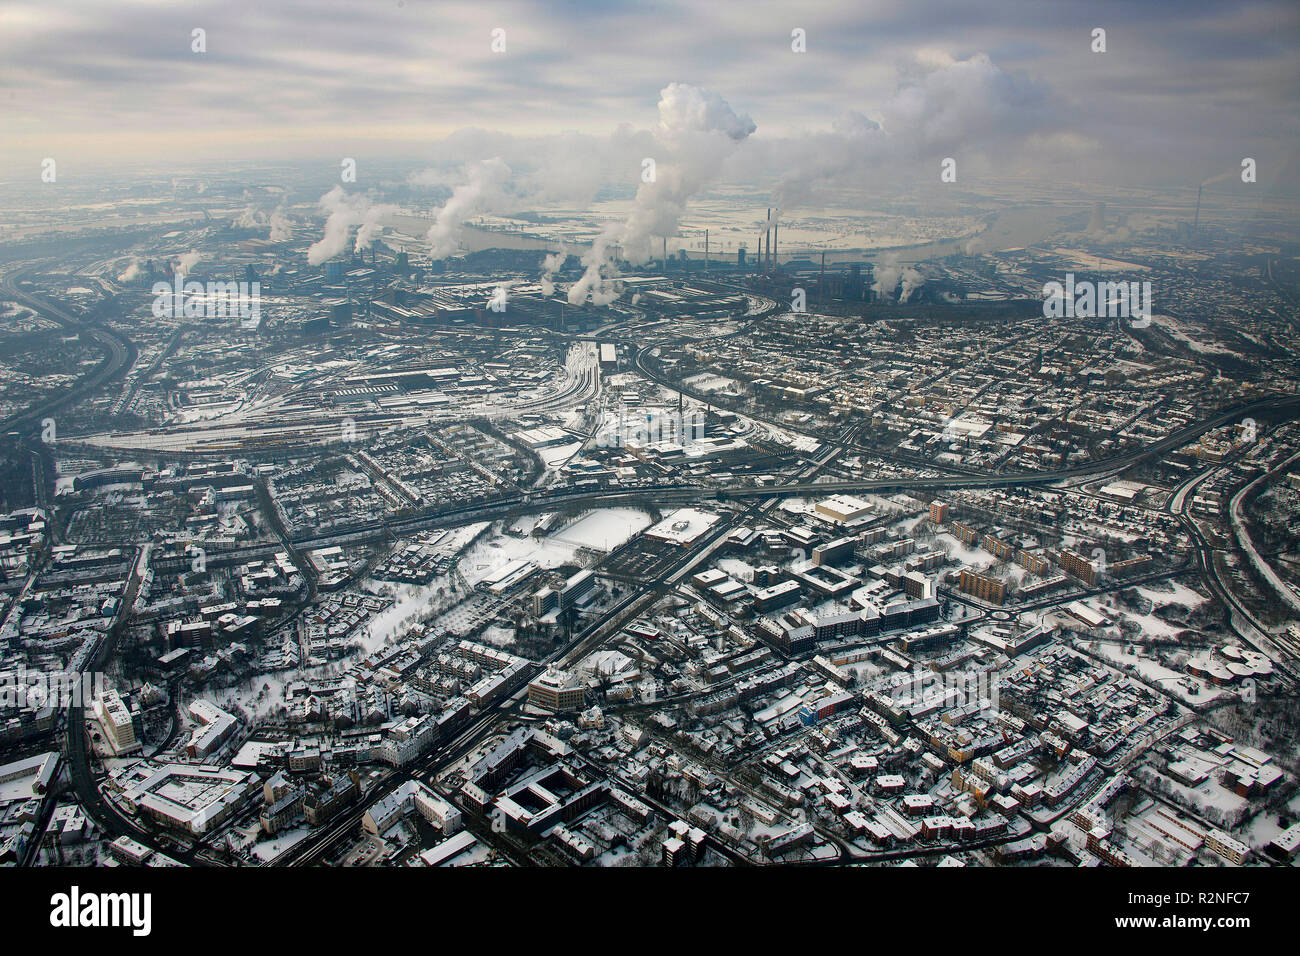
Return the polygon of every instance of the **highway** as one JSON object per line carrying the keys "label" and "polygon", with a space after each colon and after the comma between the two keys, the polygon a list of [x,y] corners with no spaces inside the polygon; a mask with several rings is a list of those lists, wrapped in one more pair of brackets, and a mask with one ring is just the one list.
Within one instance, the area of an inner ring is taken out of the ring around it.
{"label": "highway", "polygon": [[[91,766],[90,743],[86,727],[85,702],[75,699],[65,712],[66,727],[64,755],[68,763],[72,786],[82,807],[90,819],[111,838],[127,836],[153,849],[188,863],[204,862],[198,855],[198,847],[181,848],[156,836],[119,811],[102,793]],[[109,631],[86,666],[85,673],[103,672],[130,620],[130,611],[141,581],[141,564],[138,555],[116,615]]]}
{"label": "highway", "polygon": [[1275,570],[1258,552],[1242,519],[1241,506],[1246,497],[1252,494],[1255,488],[1270,481],[1300,459],[1300,451],[1270,470],[1256,478],[1237,492],[1230,501],[1229,518],[1237,543],[1260,576],[1287,606],[1294,612],[1300,613],[1300,596],[1279,576]]}
{"label": "highway", "polygon": [[[1230,584],[1222,579],[1215,557],[1216,549],[1212,547],[1197,522],[1188,511],[1188,503],[1199,486],[1239,456],[1191,477],[1181,485],[1166,503],[1165,509],[1177,518],[1191,542],[1195,561],[1201,576],[1212,593],[1228,608],[1231,628],[1242,640],[1271,659],[1285,681],[1293,689],[1300,687],[1300,657],[1283,649],[1268,636],[1267,630],[1235,593]],[[1234,504],[1240,500],[1241,491],[1232,499]]]}
{"label": "highway", "polygon": [[17,288],[16,283],[27,271],[11,272],[0,279],[0,298],[12,299],[69,329],[88,337],[96,343],[104,353],[105,358],[94,371],[71,387],[0,421],[0,430],[8,431],[29,428],[54,412],[84,396],[92,394],[134,364],[138,356],[134,343],[117,333],[97,325],[83,323],[58,305],[46,299],[29,294]]}
{"label": "highway", "polygon": [[[766,485],[737,484],[716,486],[685,483],[652,484],[634,487],[595,490],[559,489],[500,497],[490,502],[462,505],[449,509],[430,508],[409,517],[373,520],[333,530],[324,535],[297,535],[292,540],[299,549],[311,549],[350,540],[355,536],[391,534],[401,536],[435,527],[507,518],[553,510],[558,507],[591,508],[622,506],[642,501],[685,504],[701,500],[768,499],[800,496],[811,493],[828,495],[841,492],[865,492],[884,493],[924,489],[1003,488],[1048,485],[1070,479],[1122,470],[1187,444],[1209,431],[1250,415],[1268,412],[1289,417],[1300,417],[1300,396],[1263,399],[1221,410],[1207,420],[1185,427],[1138,450],[1056,471],[917,477],[903,476],[886,478],[822,481],[801,478],[794,482]],[[832,443],[835,447],[845,447],[845,443]]]}

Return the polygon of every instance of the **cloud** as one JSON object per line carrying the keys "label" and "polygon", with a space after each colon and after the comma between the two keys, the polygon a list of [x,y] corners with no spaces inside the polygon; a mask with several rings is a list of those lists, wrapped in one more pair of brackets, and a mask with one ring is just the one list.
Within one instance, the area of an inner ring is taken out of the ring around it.
{"label": "cloud", "polygon": [[1001,70],[986,53],[978,53],[962,61],[937,51],[922,51],[915,60],[916,69],[903,74],[898,90],[881,109],[882,126],[892,142],[906,155],[948,154],[959,150],[1013,147],[1007,138],[1017,138],[1057,126],[1061,118],[1053,109],[1057,103],[1047,86],[1024,75]]}
{"label": "cloud", "polygon": [[[1224,143],[1248,143],[1263,176],[1283,177],[1300,125],[1294,106],[1300,87],[1293,60],[1300,8],[1288,0],[1257,0],[1248,4],[1151,2],[1145,3],[1008,0],[961,6],[927,0],[878,0],[867,18],[847,2],[799,5],[797,23],[808,30],[809,53],[789,51],[790,4],[756,0],[737,8],[669,0],[654,5],[601,3],[542,5],[503,0],[499,10],[465,0],[372,4],[360,18],[344,4],[307,0],[273,4],[234,0],[195,0],[187,9],[208,31],[209,53],[199,58],[189,50],[188,33],[154,3],[106,4],[92,0],[62,0],[56,9],[38,0],[7,0],[0,15],[0,62],[5,63],[3,158],[18,168],[32,156],[56,156],[61,165],[126,160],[204,161],[213,154],[261,161],[344,156],[359,139],[387,157],[432,163],[430,139],[454,140],[457,129],[510,130],[504,144],[465,151],[451,142],[458,163],[498,154],[512,166],[528,156],[511,145],[547,141],[583,165],[566,167],[539,149],[531,153],[556,190],[574,194],[607,157],[581,151],[582,139],[625,122],[646,128],[654,122],[646,92],[662,87],[666,70],[705,87],[742,91],[763,124],[762,137],[801,138],[805,130],[826,130],[846,108],[858,108],[893,132],[882,108],[899,88],[893,62],[913,58],[909,83],[925,90],[925,77],[985,50],[1005,74],[1042,77],[1069,99],[1062,116],[1103,143],[1098,162],[1079,166],[1096,183],[1101,175],[1194,184],[1225,162]],[[488,53],[488,30],[509,26],[510,51],[502,57]],[[1094,21],[1108,28],[1110,52],[1092,55],[1087,44]],[[1036,176],[1058,180],[1050,161],[1026,156],[1024,165]],[[962,117],[937,118],[936,137]]]}
{"label": "cloud", "polygon": [[720,133],[738,143],[757,130],[756,124],[748,115],[736,113],[722,97],[712,91],[688,84],[674,82],[669,84],[661,92],[658,106],[660,134],[669,145],[679,144],[692,133]]}
{"label": "cloud", "polygon": [[859,185],[875,176],[913,171],[921,160],[937,162],[951,155],[961,168],[972,159],[1011,155],[1029,141],[1040,143],[1061,126],[1062,106],[1049,87],[1020,74],[1004,71],[986,54],[980,52],[961,60],[938,48],[922,48],[898,70],[895,90],[879,109],[879,122],[854,109],[846,112],[826,131],[791,140],[777,164],[785,169],[773,193],[777,202],[786,207],[811,202],[818,186]]}

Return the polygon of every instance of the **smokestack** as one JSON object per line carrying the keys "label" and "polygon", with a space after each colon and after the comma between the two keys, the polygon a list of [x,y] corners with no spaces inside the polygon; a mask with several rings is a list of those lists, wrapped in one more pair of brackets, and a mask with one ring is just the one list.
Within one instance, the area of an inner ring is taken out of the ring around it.
{"label": "smokestack", "polygon": [[772,235],[771,212],[770,206],[767,211],[767,229],[766,233],[768,237],[767,246],[767,257],[765,263],[765,272],[769,272],[772,264]]}
{"label": "smokestack", "polygon": [[822,250],[821,257],[820,272],[819,276],[818,295],[819,303],[823,302],[824,298],[824,283],[825,261],[825,252]]}
{"label": "smokestack", "polygon": [[666,236],[663,239],[663,264],[664,270],[666,273],[668,266],[667,247]]}
{"label": "smokestack", "polygon": [[1199,211],[1201,203],[1203,184],[1198,187],[1198,194],[1193,230],[1196,231],[1199,225]]}
{"label": "smokestack", "polygon": [[705,231],[705,246],[704,267],[704,271],[707,275],[709,267],[709,233],[707,229]]}
{"label": "smokestack", "polygon": [[773,251],[773,258],[774,266],[779,269],[779,262],[776,257],[779,255],[779,250],[777,246],[777,242],[779,230],[779,223],[773,224],[773,241],[772,245]]}

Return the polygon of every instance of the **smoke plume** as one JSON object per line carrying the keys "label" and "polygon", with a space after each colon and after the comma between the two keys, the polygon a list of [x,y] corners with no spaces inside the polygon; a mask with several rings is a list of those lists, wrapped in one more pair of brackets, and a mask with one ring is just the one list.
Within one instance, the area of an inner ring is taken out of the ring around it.
{"label": "smoke plume", "polygon": [[661,91],[658,106],[659,120],[655,132],[655,176],[640,184],[627,221],[603,229],[582,261],[586,268],[582,277],[568,289],[568,302],[577,305],[589,299],[595,304],[606,304],[619,294],[610,276],[609,250],[617,244],[625,260],[638,266],[652,258],[654,238],[674,235],[688,202],[716,178],[727,158],[757,127],[747,114],[738,114],[721,96],[711,91],[684,83],[671,83]]}
{"label": "smoke plume", "polygon": [[180,275],[188,275],[201,259],[201,254],[194,250],[180,256],[175,265],[174,272]]}
{"label": "smoke plume", "polygon": [[554,295],[555,291],[554,276],[563,266],[567,258],[567,254],[562,247],[560,251],[545,256],[542,263],[542,270],[539,282],[543,296],[548,298]]}
{"label": "smoke plume", "polygon": [[879,263],[873,264],[874,280],[871,289],[881,297],[892,296],[901,284],[900,302],[907,302],[914,291],[924,283],[925,277],[914,267],[901,265],[895,254],[886,254]]}
{"label": "smoke plume", "polygon": [[436,259],[444,258],[460,251],[460,238],[465,220],[476,214],[499,208],[505,199],[504,185],[511,175],[510,167],[498,157],[474,164],[468,168],[468,182],[456,187],[448,201],[439,211],[426,236],[430,244],[431,256]]}
{"label": "smoke plume", "polygon": [[[398,207],[390,204],[375,204],[365,195],[348,195],[340,185],[336,185],[318,201],[321,208],[329,212],[322,237],[308,249],[308,263],[315,266],[346,251],[352,227],[359,228],[352,250],[357,251],[369,248],[382,229],[382,219],[398,212]],[[277,224],[272,222],[272,239],[279,230],[287,231],[287,223]]]}

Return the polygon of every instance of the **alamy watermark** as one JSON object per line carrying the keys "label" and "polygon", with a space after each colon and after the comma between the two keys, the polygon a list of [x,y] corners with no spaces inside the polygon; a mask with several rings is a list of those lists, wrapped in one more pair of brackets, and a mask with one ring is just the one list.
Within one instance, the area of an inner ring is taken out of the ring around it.
{"label": "alamy watermark", "polygon": [[42,708],[48,705],[60,709],[72,706],[90,706],[97,697],[102,695],[105,688],[104,674],[100,672],[41,671],[29,669],[20,663],[17,668],[0,673],[0,708],[20,709],[25,707]]}
{"label": "alamy watermark", "polygon": [[151,310],[156,318],[209,318],[213,319],[240,318],[242,327],[255,328],[260,322],[260,282],[232,281],[185,282],[183,274],[177,273],[173,282],[160,281],[153,284],[152,293],[156,297]]}
{"label": "alamy watermark", "polygon": [[1089,280],[1076,281],[1074,273],[1066,273],[1065,284],[1052,280],[1043,285],[1043,314],[1045,318],[1080,317],[1119,318],[1134,319],[1133,327],[1147,327],[1150,323],[1152,312],[1151,281],[1114,282],[1110,281],[1096,282]]}
{"label": "alamy watermark", "polygon": [[910,674],[910,679],[895,685],[889,694],[895,704],[915,706],[936,703],[944,710],[977,705],[985,716],[999,711],[998,679],[996,672],[986,670],[937,672],[918,664]]}
{"label": "alamy watermark", "polygon": [[631,445],[642,446],[666,442],[687,446],[705,437],[706,415],[700,411],[649,413],[628,415],[626,408],[620,408],[615,422],[601,430],[596,437],[597,446],[603,448],[616,448]]}

